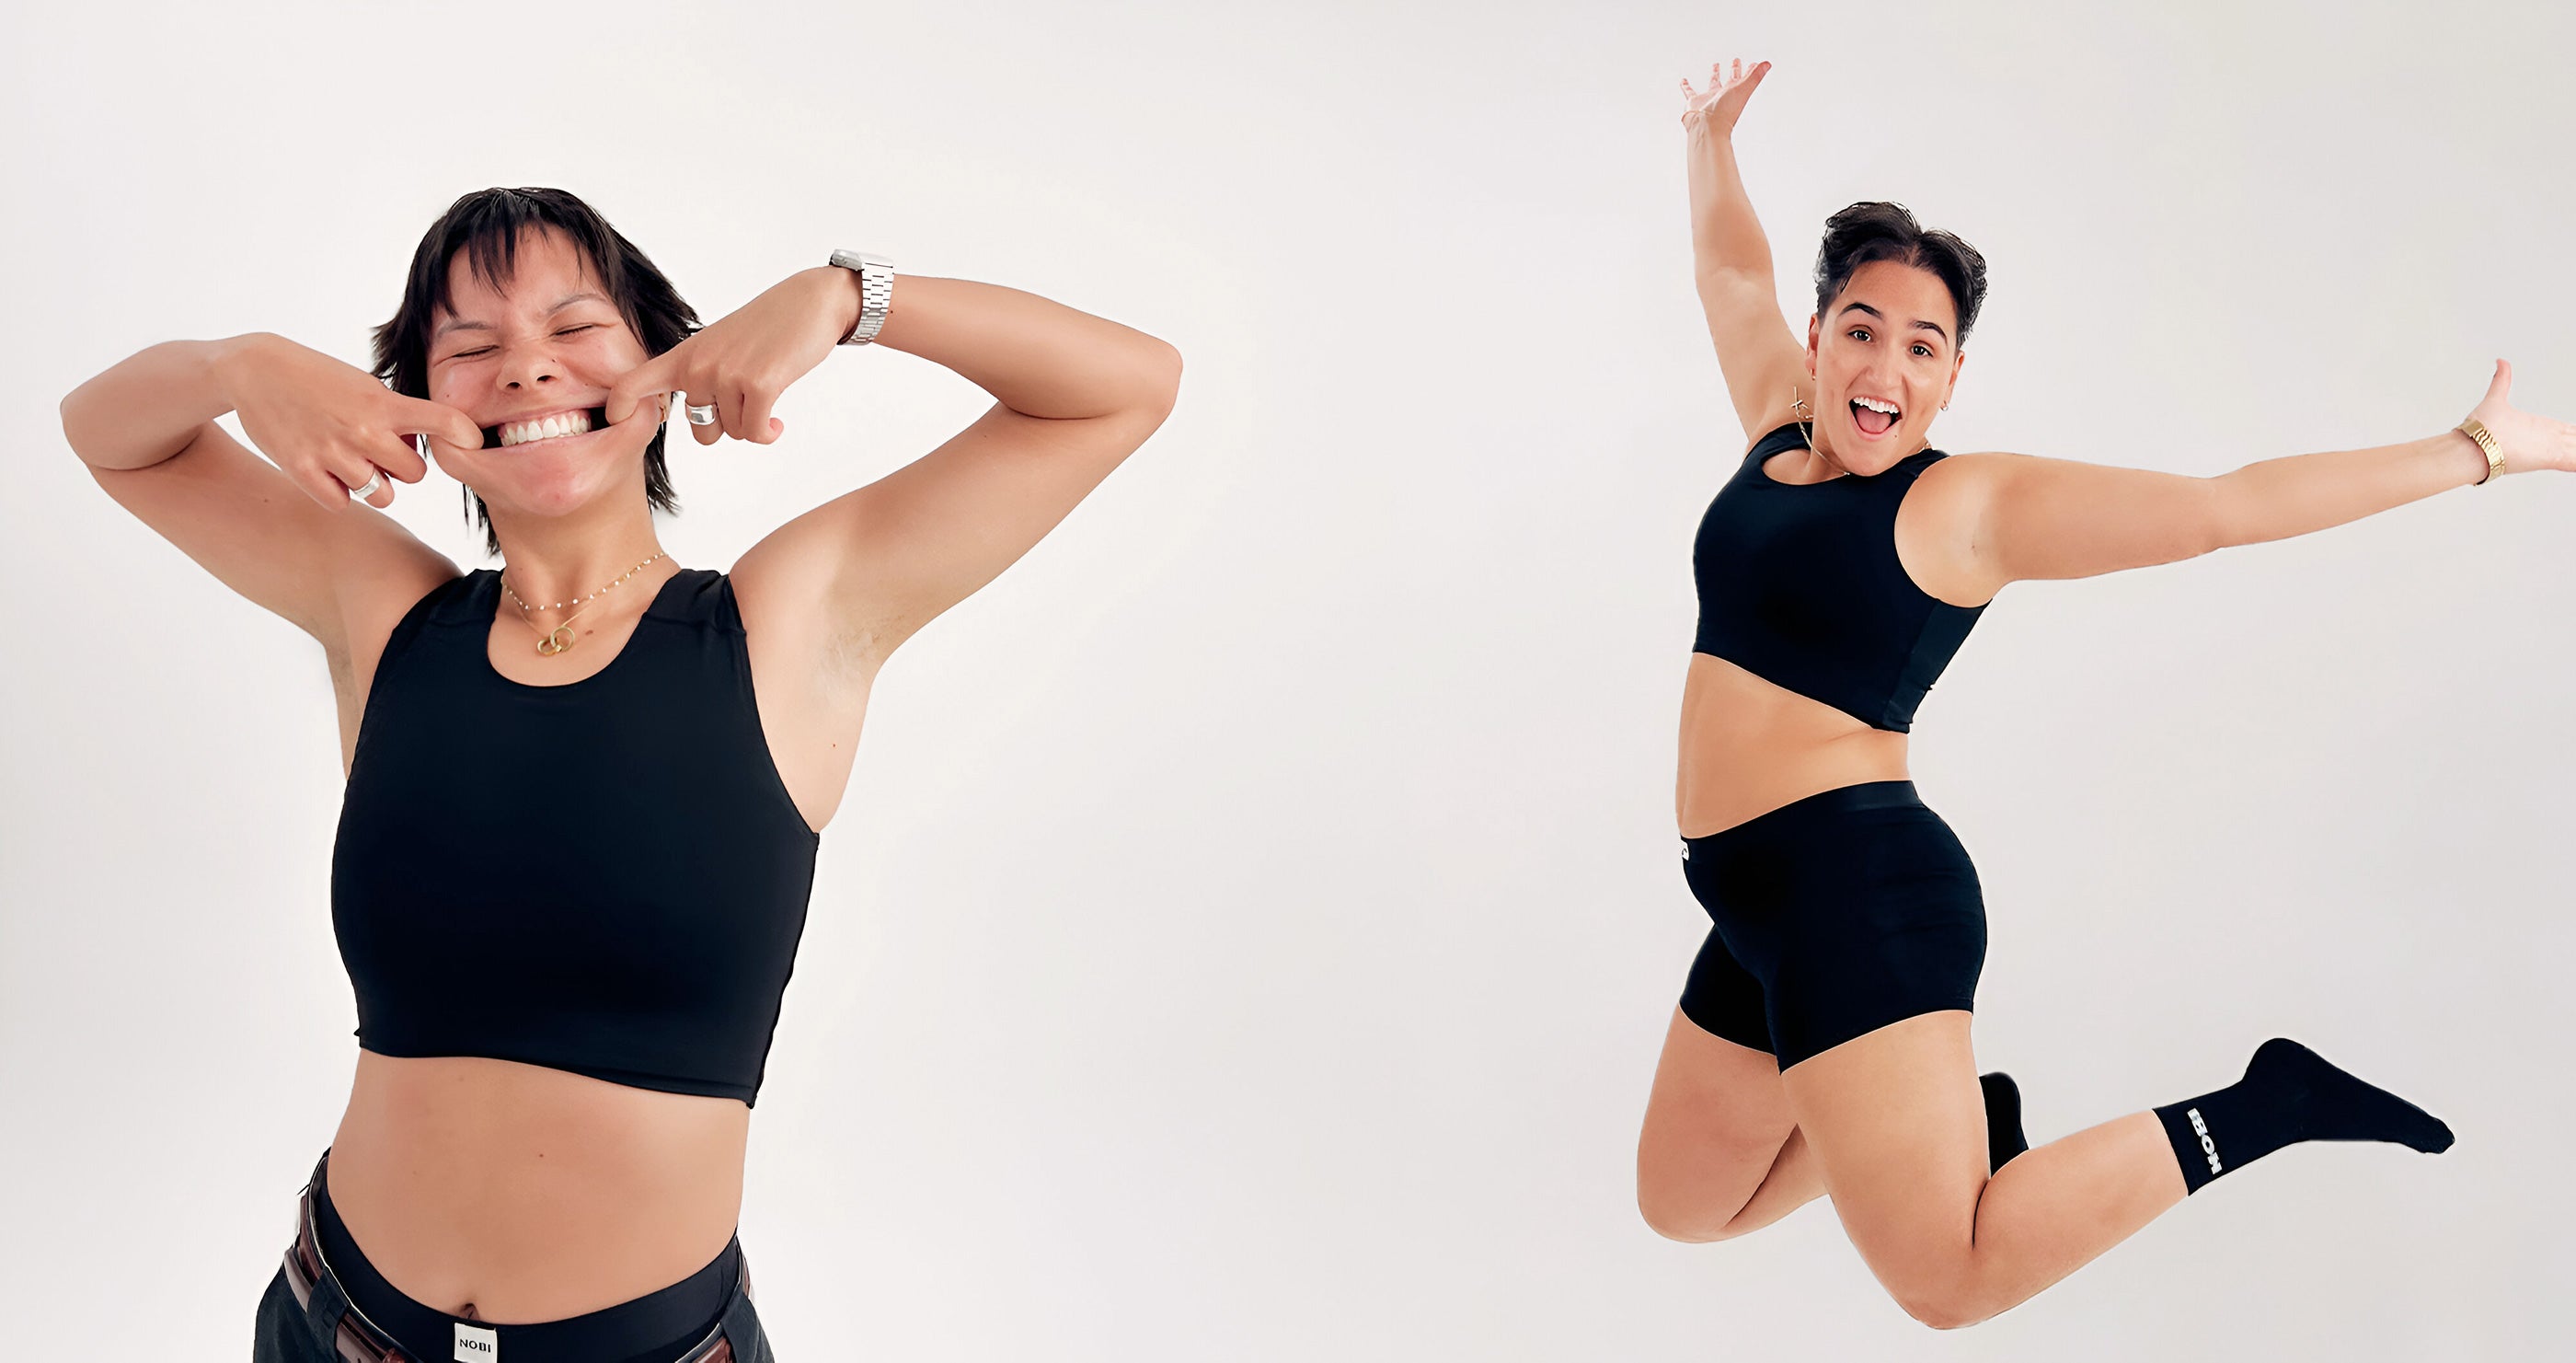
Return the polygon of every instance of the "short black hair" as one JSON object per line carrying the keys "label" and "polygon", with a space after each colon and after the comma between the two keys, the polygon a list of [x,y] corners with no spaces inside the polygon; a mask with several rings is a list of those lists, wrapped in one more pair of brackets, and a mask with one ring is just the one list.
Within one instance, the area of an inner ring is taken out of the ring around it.
{"label": "short black hair", "polygon": [[[428,395],[428,352],[434,311],[450,305],[451,263],[463,252],[476,278],[496,286],[512,277],[521,234],[531,228],[559,231],[574,244],[649,356],[666,353],[700,328],[698,316],[655,265],[587,203],[567,191],[549,188],[490,188],[463,195],[429,228],[414,254],[398,312],[373,335],[374,374],[397,392],[424,400]],[[653,436],[645,452],[646,497],[651,508],[670,514],[679,510],[664,456],[667,424]],[[467,520],[484,531],[488,552],[498,555],[499,545],[481,498],[465,489]]]}
{"label": "short black hair", "polygon": [[1963,348],[1981,306],[1987,287],[1987,266],[1981,252],[1948,231],[1925,230],[1910,211],[1895,202],[1871,201],[1853,204],[1829,217],[1814,269],[1818,315],[1824,315],[1861,265],[1888,259],[1930,271],[1942,280],[1953,298],[1957,324],[1954,347]]}

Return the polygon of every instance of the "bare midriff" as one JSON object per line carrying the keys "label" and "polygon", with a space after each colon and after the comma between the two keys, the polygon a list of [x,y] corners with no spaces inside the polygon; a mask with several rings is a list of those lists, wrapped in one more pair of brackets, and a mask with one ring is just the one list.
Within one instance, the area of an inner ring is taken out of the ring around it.
{"label": "bare midriff", "polygon": [[1692,653],[1682,706],[1676,815],[1682,837],[1706,837],[1804,797],[1835,788],[1872,781],[1908,779],[1906,734],[1877,729],[1831,706],[1786,689],[1713,655]]}
{"label": "bare midriff", "polygon": [[398,1290],[431,1308],[501,1324],[557,1320],[612,1306],[683,1280],[721,1254],[733,1234],[741,1204],[749,1110],[740,1100],[642,1090],[539,1066],[473,1057],[395,1058],[361,1050],[349,1107],[330,1149],[327,1180],[332,1202],[368,1261]]}

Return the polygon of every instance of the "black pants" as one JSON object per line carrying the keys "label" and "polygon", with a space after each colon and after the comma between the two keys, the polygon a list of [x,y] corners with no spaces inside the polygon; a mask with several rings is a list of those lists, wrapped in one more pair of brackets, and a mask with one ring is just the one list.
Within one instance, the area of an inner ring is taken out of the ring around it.
{"label": "black pants", "polygon": [[[456,1320],[399,1294],[364,1259],[329,1207],[325,1173],[327,1151],[299,1201],[299,1244],[321,1248],[319,1273],[312,1277],[309,1298],[300,1306],[286,1266],[273,1276],[258,1308],[253,1363],[344,1363],[336,1344],[345,1318],[412,1334],[446,1333],[434,1320]],[[519,1363],[541,1363],[555,1359],[594,1359],[602,1363],[665,1363],[702,1356],[706,1341],[720,1336],[738,1363],[776,1363],[749,1296],[749,1281],[736,1246],[729,1246],[730,1286],[718,1310],[676,1345],[638,1355],[632,1342],[639,1318],[653,1316],[683,1284],[564,1321],[479,1327],[495,1332],[500,1353]],[[451,1357],[453,1337],[408,1342],[407,1356],[443,1361]]]}

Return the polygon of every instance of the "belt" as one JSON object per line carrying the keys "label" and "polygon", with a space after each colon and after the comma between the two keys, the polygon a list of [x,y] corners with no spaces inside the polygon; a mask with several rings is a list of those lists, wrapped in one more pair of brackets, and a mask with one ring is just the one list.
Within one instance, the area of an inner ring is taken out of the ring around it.
{"label": "belt", "polygon": [[[300,1310],[307,1310],[317,1281],[328,1275],[337,1288],[339,1282],[319,1250],[312,1207],[312,1189],[309,1183],[300,1194],[296,1240],[284,1256],[285,1276]],[[335,1354],[344,1363],[431,1363],[407,1352],[352,1307],[341,1314],[336,1329]],[[734,1351],[719,1323],[673,1363],[733,1363]],[[741,1289],[749,1293],[748,1262],[741,1264]],[[341,1299],[347,1300],[346,1288],[340,1288]]]}

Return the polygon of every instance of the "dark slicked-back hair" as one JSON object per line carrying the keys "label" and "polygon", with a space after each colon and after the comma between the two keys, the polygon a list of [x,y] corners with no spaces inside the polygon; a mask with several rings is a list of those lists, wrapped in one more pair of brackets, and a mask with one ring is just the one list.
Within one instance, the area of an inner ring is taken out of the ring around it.
{"label": "dark slicked-back hair", "polygon": [[[549,188],[491,188],[461,196],[429,229],[414,254],[398,312],[374,332],[374,374],[400,394],[428,398],[428,352],[434,311],[451,305],[451,268],[460,251],[477,279],[498,288],[513,276],[522,233],[535,228],[560,232],[571,241],[648,355],[662,355],[699,329],[699,318],[657,267],[583,200],[568,192]],[[679,508],[664,459],[667,425],[655,434],[645,452],[646,497],[652,509],[672,514]],[[465,490],[467,520],[484,531],[488,552],[498,555],[499,545],[482,500]]]}
{"label": "dark slicked-back hair", "polygon": [[1814,269],[1818,315],[1823,317],[1861,265],[1889,259],[1930,271],[1942,280],[1953,298],[1957,325],[1954,346],[1963,348],[1986,293],[1987,269],[1983,255],[1963,240],[1946,231],[1924,229],[1910,211],[1897,203],[1873,201],[1853,204],[1829,217]]}

